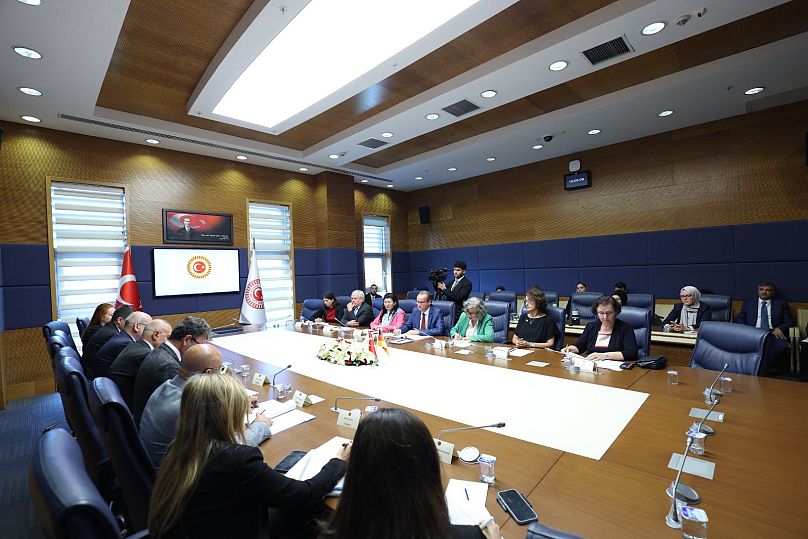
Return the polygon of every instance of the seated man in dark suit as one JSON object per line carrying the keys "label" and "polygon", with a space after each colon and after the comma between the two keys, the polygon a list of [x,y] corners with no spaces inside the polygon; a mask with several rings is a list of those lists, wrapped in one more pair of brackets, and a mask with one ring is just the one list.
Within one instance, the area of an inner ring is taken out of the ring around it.
{"label": "seated man in dark suit", "polygon": [[341,321],[344,325],[352,327],[361,326],[367,326],[373,321],[374,317],[371,306],[364,302],[365,296],[361,290],[354,290],[351,295],[351,302],[345,308],[343,316]]}
{"label": "seated man in dark suit", "polygon": [[91,367],[95,377],[108,377],[109,371],[109,367],[121,352],[127,345],[140,339],[147,324],[151,322],[151,317],[146,313],[139,311],[135,311],[126,318],[124,328],[105,343],[97,352],[94,362]]}
{"label": "seated man in dark suit", "polygon": [[159,347],[166,341],[172,330],[171,324],[161,319],[154,319],[144,329],[141,339],[130,343],[124,348],[113,362],[109,368],[108,376],[115,382],[130,410],[133,409],[133,396],[135,377],[145,357],[153,350]]}
{"label": "seated man in dark suit", "polygon": [[378,286],[375,284],[371,284],[369,288],[369,292],[365,296],[365,302],[369,305],[373,306],[374,299],[381,299],[384,297],[378,293]]}
{"label": "seated man in dark suit", "polygon": [[421,291],[417,296],[416,302],[417,308],[412,311],[401,328],[401,333],[408,333],[416,335],[423,334],[434,336],[445,335],[444,315],[440,309],[432,306],[432,294],[427,291]]}
{"label": "seated man in dark suit", "polygon": [[767,368],[777,363],[783,358],[788,347],[787,335],[788,329],[794,326],[794,322],[788,304],[783,300],[775,298],[776,288],[773,282],[764,282],[758,285],[758,298],[744,302],[735,322],[769,330],[774,338],[769,341]]}
{"label": "seated man in dark suit", "polygon": [[181,356],[190,348],[197,344],[201,344],[210,339],[211,335],[211,329],[209,325],[204,319],[196,317],[187,317],[176,325],[167,340],[162,345],[151,352],[144,359],[135,378],[132,413],[138,426],[147,401],[155,390],[164,382],[179,374]]}
{"label": "seated man in dark suit", "polygon": [[453,301],[455,305],[453,320],[453,324],[457,322],[463,309],[463,304],[470,296],[472,289],[472,285],[469,279],[465,277],[467,266],[465,261],[459,260],[454,263],[453,271],[454,279],[447,284],[442,282],[437,283],[437,288],[449,301]]}
{"label": "seated man in dark suit", "polygon": [[92,369],[97,353],[106,342],[123,329],[127,317],[134,312],[134,308],[130,305],[122,305],[116,308],[110,321],[99,329],[87,343],[83,348],[81,362],[86,374],[89,378],[95,377]]}

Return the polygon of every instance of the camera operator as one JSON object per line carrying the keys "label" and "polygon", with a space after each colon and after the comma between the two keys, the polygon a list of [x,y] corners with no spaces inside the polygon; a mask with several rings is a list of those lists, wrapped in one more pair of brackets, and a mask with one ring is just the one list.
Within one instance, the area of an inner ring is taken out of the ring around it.
{"label": "camera operator", "polygon": [[472,290],[472,285],[469,279],[465,277],[467,266],[465,261],[459,260],[454,263],[453,272],[455,279],[448,284],[439,281],[436,286],[446,299],[455,303],[454,311],[453,324],[457,321],[462,310],[464,301],[468,299]]}

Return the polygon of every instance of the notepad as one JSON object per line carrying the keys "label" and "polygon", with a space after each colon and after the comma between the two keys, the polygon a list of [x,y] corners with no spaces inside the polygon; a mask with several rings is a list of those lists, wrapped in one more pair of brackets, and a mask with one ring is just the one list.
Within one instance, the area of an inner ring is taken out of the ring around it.
{"label": "notepad", "polygon": [[257,408],[251,410],[248,415],[246,423],[251,424],[255,419],[259,412],[273,420],[270,429],[273,435],[277,434],[297,425],[313,420],[315,416],[297,409],[294,400],[290,399],[283,403],[274,400],[270,400],[260,403]]}
{"label": "notepad", "polygon": [[489,488],[487,484],[479,482],[473,482],[454,479],[450,479],[445,494],[451,523],[459,525],[475,525],[492,517],[485,506]]}
{"label": "notepad", "polygon": [[[319,473],[322,469],[331,459],[335,457],[342,445],[351,441],[351,440],[337,436],[317,448],[311,450],[303,457],[287,472],[286,477],[299,480],[305,480],[310,479]],[[339,496],[342,490],[344,481],[344,476],[327,495],[328,496]]]}

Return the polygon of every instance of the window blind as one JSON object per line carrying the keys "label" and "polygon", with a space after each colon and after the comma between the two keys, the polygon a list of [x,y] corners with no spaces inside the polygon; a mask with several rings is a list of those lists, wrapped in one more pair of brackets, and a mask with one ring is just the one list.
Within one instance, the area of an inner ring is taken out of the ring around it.
{"label": "window blind", "polygon": [[264,305],[268,322],[294,318],[294,277],[291,252],[292,248],[290,211],[288,206],[268,203],[249,202],[249,223],[250,247],[255,246],[255,254],[263,292]]}

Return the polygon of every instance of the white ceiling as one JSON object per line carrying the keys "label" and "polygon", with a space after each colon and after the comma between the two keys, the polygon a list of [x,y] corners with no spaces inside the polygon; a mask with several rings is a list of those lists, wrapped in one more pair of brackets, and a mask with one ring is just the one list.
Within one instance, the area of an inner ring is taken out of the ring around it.
{"label": "white ceiling", "polygon": [[[32,7],[13,0],[4,0],[0,7],[0,120],[23,123],[21,115],[38,116],[44,127],[145,145],[143,134],[62,118],[61,114],[213,144],[217,147],[163,138],[159,147],[232,160],[238,152],[248,153],[248,163],[293,171],[306,162],[310,175],[331,167],[349,174],[370,176],[369,185],[383,186],[392,181],[396,190],[411,191],[577,152],[744,113],[749,102],[807,87],[808,32],[594,99],[455,143],[378,169],[367,168],[349,163],[374,152],[356,143],[389,130],[396,135],[384,141],[394,145],[459,120],[439,109],[465,98],[482,107],[476,114],[595,71],[580,52],[623,34],[636,51],[599,65],[600,69],[783,3],[779,0],[661,0],[655,1],[621,0],[539,38],[387,110],[312,147],[300,151],[94,106],[130,2],[126,0],[43,0],[41,6]],[[44,54],[42,60],[28,60],[13,53],[13,46],[28,46]],[[657,19],[669,22],[665,30],[653,36],[641,36],[640,29]],[[683,27],[673,23],[679,16],[707,8],[704,17],[694,17]],[[567,70],[551,73],[546,67],[558,58],[571,62]],[[16,89],[23,85],[43,90],[42,97],[25,96]],[[742,92],[753,86],[766,86],[766,91],[753,97]],[[530,149],[545,134],[554,138],[540,150]],[[492,88],[499,92],[495,98],[483,99],[479,93]],[[433,122],[423,118],[428,112],[439,112],[442,116]],[[676,114],[659,119],[658,111],[674,109]],[[593,127],[603,130],[596,136],[586,135]],[[346,155],[336,160],[326,157],[333,153]],[[487,156],[496,156],[495,162],[484,161]]]}

